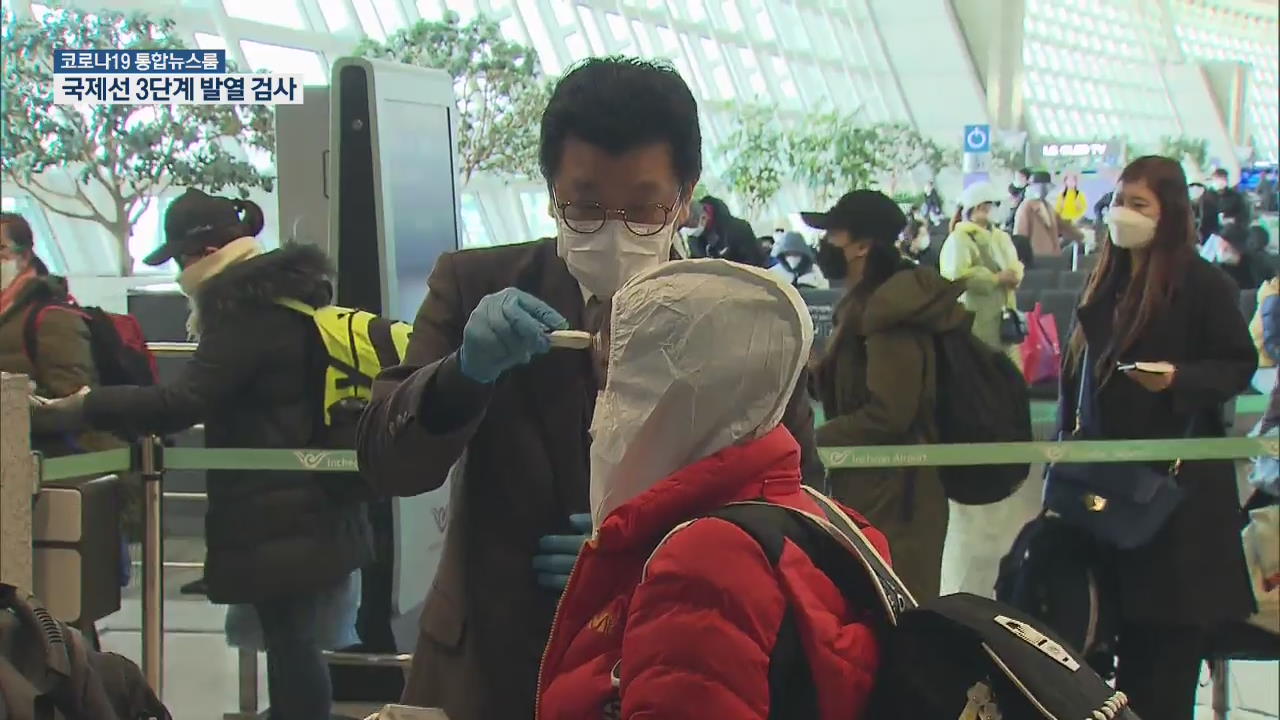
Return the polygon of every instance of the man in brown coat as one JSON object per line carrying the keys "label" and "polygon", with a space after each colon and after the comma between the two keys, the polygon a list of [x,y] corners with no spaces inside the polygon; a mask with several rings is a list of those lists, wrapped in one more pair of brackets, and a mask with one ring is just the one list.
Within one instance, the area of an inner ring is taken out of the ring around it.
{"label": "man in brown coat", "polygon": [[[590,353],[550,349],[546,331],[567,328],[601,331],[612,294],[629,278],[672,257],[673,237],[685,218],[702,167],[697,106],[686,84],[669,65],[609,57],[585,61],[559,81],[542,119],[540,165],[551,192],[558,237],[525,244],[463,251],[442,256],[433,270],[404,364],[382,374],[361,425],[358,446],[362,471],[384,494],[413,495],[437,488],[450,476],[450,518],[443,557],[421,618],[421,633],[404,699],[410,704],[443,708],[452,720],[533,718],[537,672],[569,558],[547,556],[547,536],[575,535],[570,516],[588,510],[588,433],[599,381]],[[811,411],[802,391],[794,395],[786,422],[805,450],[807,481],[822,482],[823,472],[814,450]],[[728,348],[713,362],[731,362],[734,349]]]}

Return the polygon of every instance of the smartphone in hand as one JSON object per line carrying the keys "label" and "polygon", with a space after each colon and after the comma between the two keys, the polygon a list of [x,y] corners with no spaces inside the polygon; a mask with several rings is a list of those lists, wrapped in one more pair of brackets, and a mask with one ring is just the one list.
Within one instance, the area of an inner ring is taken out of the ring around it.
{"label": "smartphone in hand", "polygon": [[1127,373],[1136,372],[1161,375],[1170,374],[1174,372],[1175,368],[1171,363],[1165,362],[1136,362],[1132,363],[1118,363],[1117,368],[1119,371]]}

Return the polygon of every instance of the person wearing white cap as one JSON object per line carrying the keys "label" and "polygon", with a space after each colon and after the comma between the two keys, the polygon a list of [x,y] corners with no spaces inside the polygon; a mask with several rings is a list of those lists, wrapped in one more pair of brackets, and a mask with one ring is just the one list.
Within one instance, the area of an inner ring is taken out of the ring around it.
{"label": "person wearing white cap", "polygon": [[[960,204],[952,224],[952,230],[941,251],[940,271],[945,278],[964,283],[966,290],[960,301],[974,314],[973,333],[993,349],[1011,351],[1013,346],[1001,338],[1001,322],[1006,310],[1016,310],[1016,290],[1023,280],[1024,266],[1019,260],[1011,237],[1002,229],[1004,193],[986,181],[969,185],[960,195]],[[1016,352],[1009,352],[1017,364]]]}

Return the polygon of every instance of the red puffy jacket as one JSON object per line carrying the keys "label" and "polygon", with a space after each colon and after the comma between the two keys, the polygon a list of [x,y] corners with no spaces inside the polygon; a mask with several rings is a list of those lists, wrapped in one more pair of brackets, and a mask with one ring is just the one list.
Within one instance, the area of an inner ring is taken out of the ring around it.
{"label": "red puffy jacket", "polygon": [[[558,609],[539,677],[537,720],[595,720],[600,718],[734,720],[769,717],[769,659],[785,609],[791,606],[815,682],[822,720],[848,720],[862,718],[878,666],[878,646],[870,626],[859,620],[868,609],[849,606],[834,584],[798,549],[788,544],[775,572],[759,545],[738,527],[713,517],[699,520],[672,535],[644,566],[654,549],[674,526],[735,501],[757,499],[822,514],[800,486],[799,446],[785,428],[780,427],[760,439],[726,449],[677,472],[611,513],[583,550]],[[887,558],[887,542],[855,513],[850,514]],[[619,686],[611,679],[617,665]]]}

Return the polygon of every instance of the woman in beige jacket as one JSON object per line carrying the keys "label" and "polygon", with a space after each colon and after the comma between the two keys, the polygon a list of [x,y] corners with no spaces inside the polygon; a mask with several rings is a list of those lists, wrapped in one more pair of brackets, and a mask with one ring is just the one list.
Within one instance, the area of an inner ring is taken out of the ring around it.
{"label": "woman in beige jacket", "polygon": [[1028,190],[1026,199],[1019,207],[1016,214],[1013,234],[1028,238],[1035,256],[1057,256],[1061,254],[1062,248],[1061,239],[1065,238],[1071,242],[1082,242],[1083,234],[1078,228],[1061,217],[1050,199],[1051,179],[1048,172],[1035,172]]}

